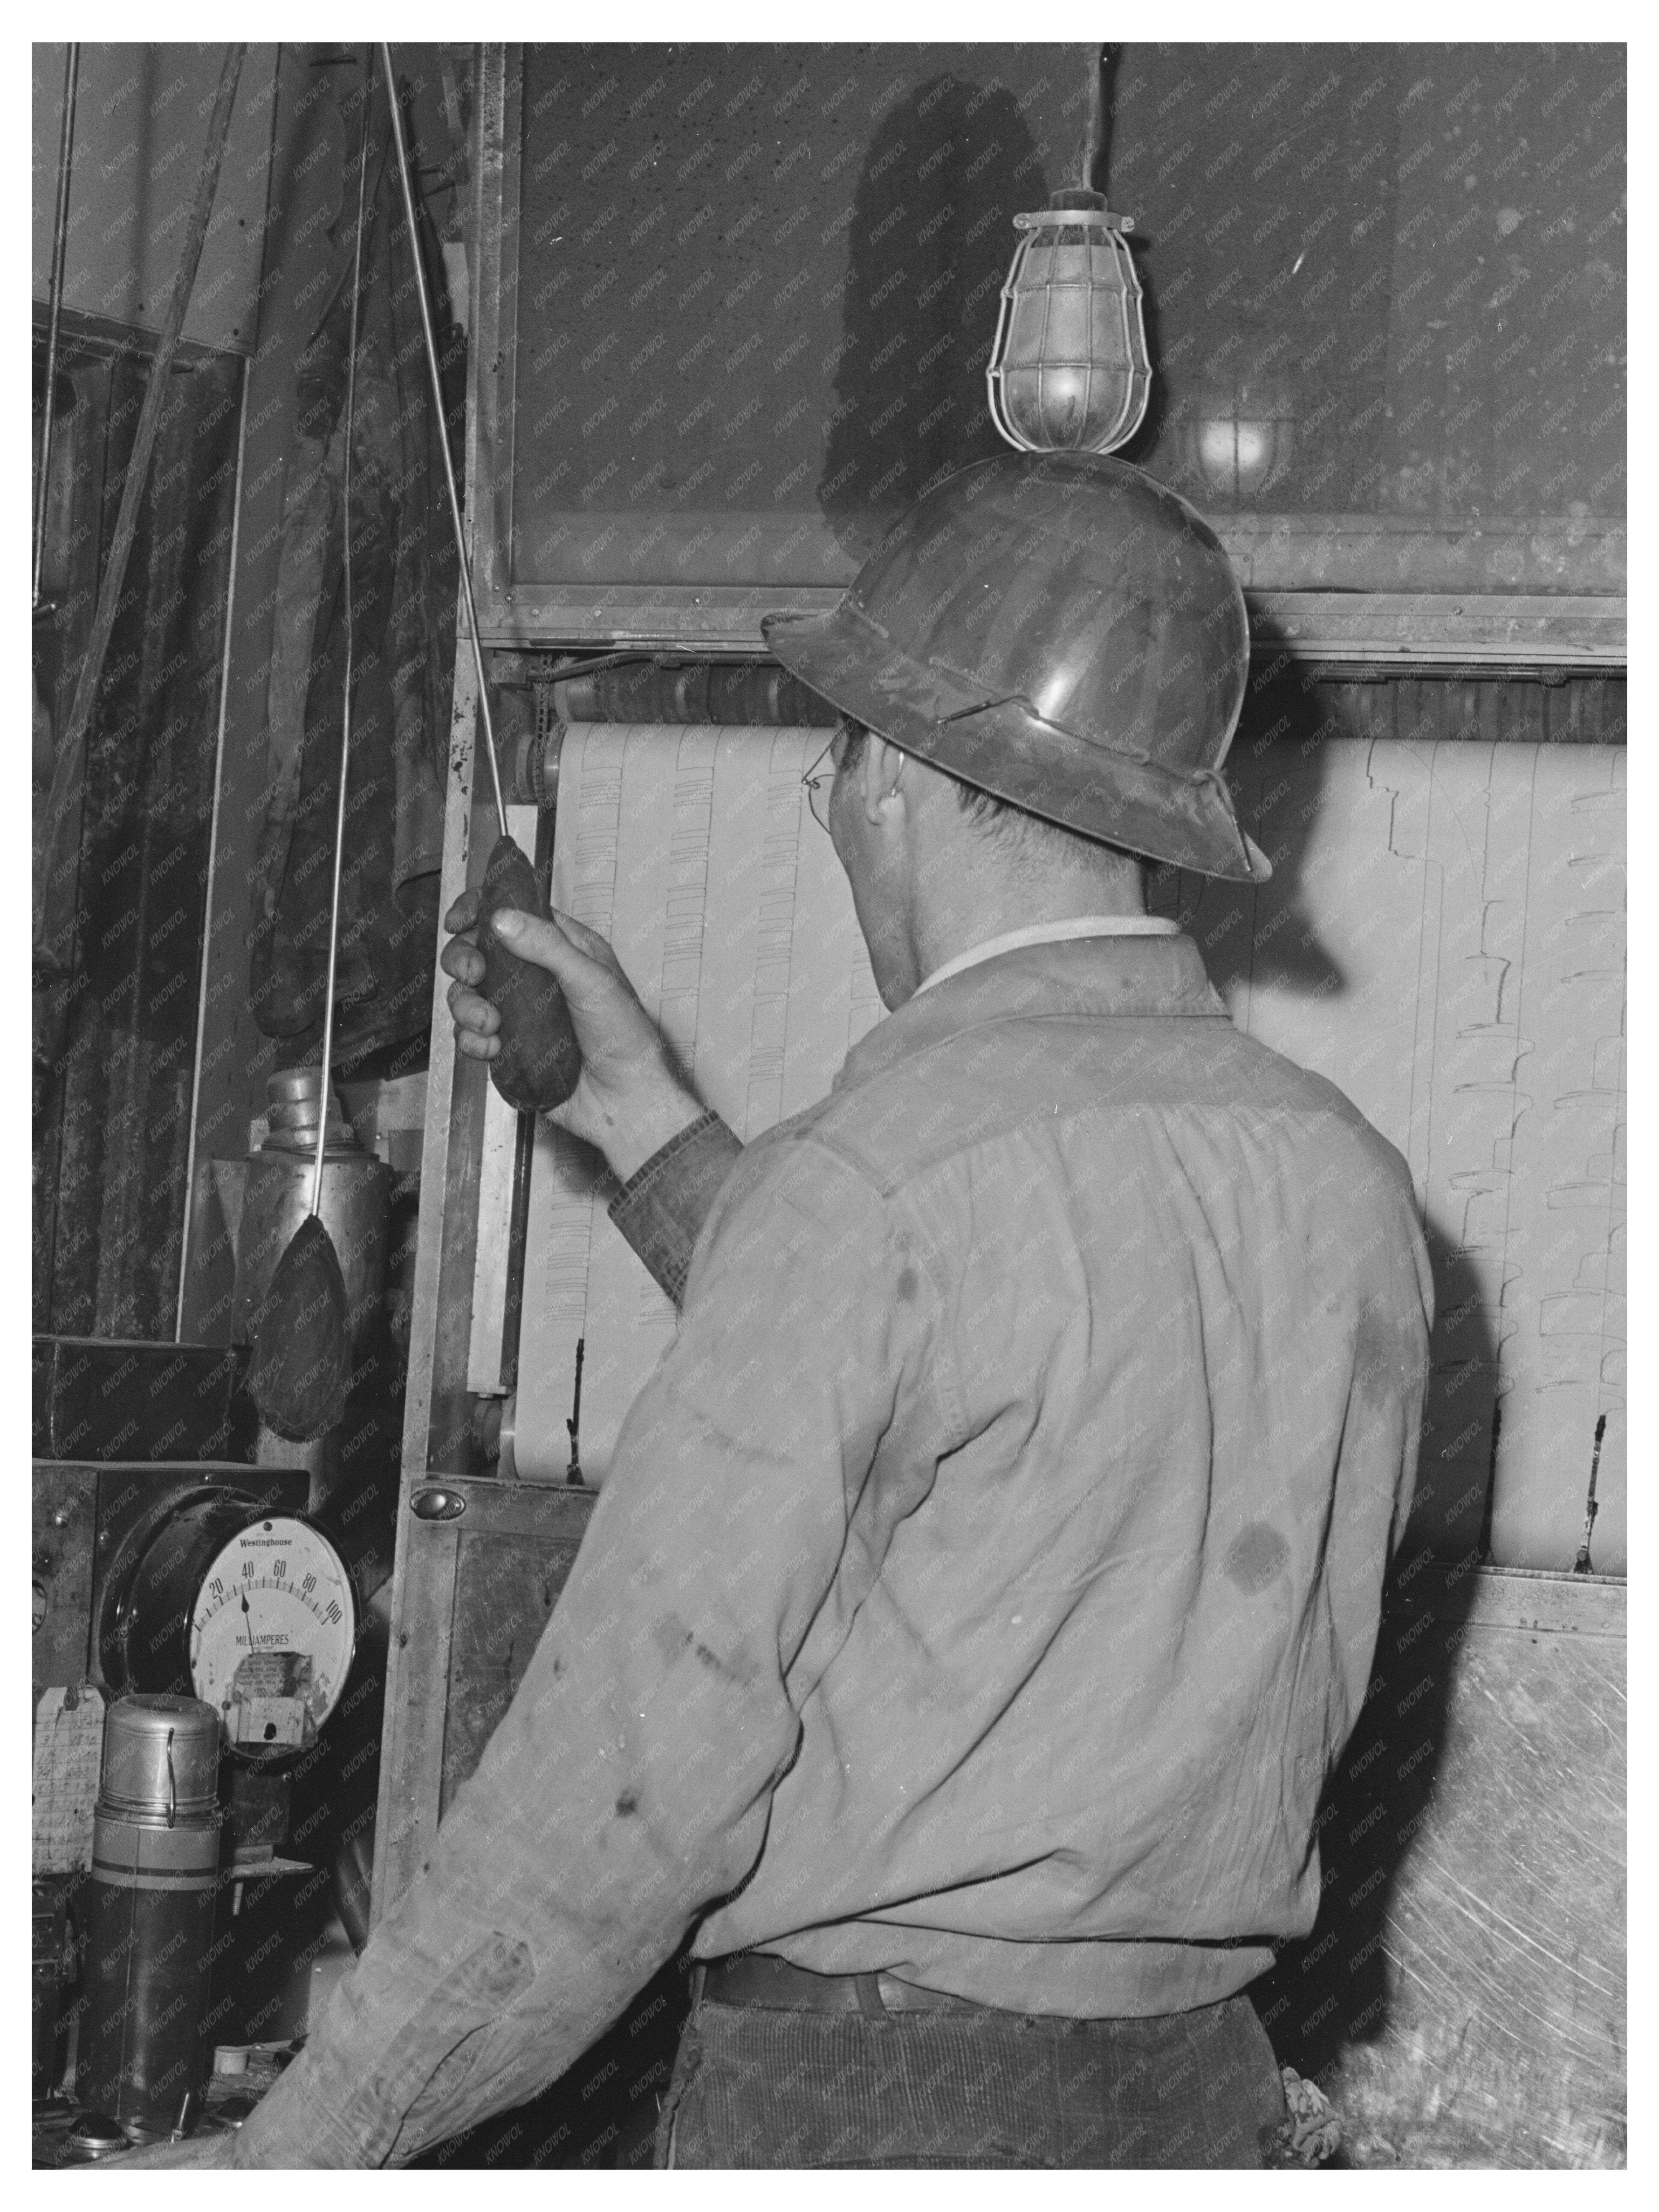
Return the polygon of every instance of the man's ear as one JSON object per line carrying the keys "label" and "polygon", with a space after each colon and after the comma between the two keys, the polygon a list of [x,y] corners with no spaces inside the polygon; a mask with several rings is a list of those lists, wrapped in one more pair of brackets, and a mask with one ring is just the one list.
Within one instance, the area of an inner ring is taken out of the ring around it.
{"label": "man's ear", "polygon": [[908,757],[902,750],[872,730],[866,739],[860,763],[860,798],[866,821],[877,826],[888,817],[890,802],[896,797],[902,802],[902,784]]}

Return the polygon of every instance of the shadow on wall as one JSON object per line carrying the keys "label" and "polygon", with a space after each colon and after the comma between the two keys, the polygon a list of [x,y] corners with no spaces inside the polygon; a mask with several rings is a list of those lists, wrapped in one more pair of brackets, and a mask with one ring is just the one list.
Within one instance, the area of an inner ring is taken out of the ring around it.
{"label": "shadow on wall", "polygon": [[[1164,868],[1154,871],[1149,901],[1153,911],[1176,918],[1199,946],[1212,983],[1231,1002],[1239,991],[1256,985],[1276,986],[1304,997],[1340,1001],[1352,984],[1335,950],[1322,935],[1306,877],[1313,827],[1319,811],[1327,758],[1318,696],[1298,683],[1265,684],[1253,672],[1236,735],[1227,753],[1224,771],[1243,823],[1267,850],[1273,872],[1266,900],[1251,885]],[[1292,810],[1275,805],[1273,750],[1282,744],[1294,747],[1303,802]]]}
{"label": "shadow on wall", "polygon": [[1009,91],[972,85],[947,74],[914,88],[883,119],[873,136],[854,195],[832,423],[818,488],[819,501],[845,550],[860,558],[887,526],[938,475],[1005,450],[988,415],[984,375],[996,329],[1000,290],[1014,249],[1013,215],[1046,204],[1048,191],[1041,154]]}
{"label": "shadow on wall", "polygon": [[[1291,678],[1253,683],[1226,767],[1243,823],[1269,854],[1274,876],[1262,889],[1166,870],[1154,875],[1151,906],[1177,919],[1197,943],[1212,980],[1252,1033],[1309,1064],[1332,1065],[1340,1088],[1349,1067],[1375,1086],[1376,1068],[1401,1048],[1397,1032],[1373,1024],[1379,972],[1352,974],[1318,917],[1353,887],[1318,881],[1310,853],[1322,817],[1333,811],[1326,788],[1353,745],[1345,720],[1319,688]],[[1500,1407],[1498,1338],[1486,1291],[1464,1250],[1459,1223],[1429,1216],[1423,1224],[1433,1267],[1436,1306],[1430,1391],[1417,1492],[1406,1546],[1453,1561],[1467,1557],[1485,1541]],[[1327,1062],[1314,1058],[1334,1037],[1341,1041]],[[1394,1071],[1386,1087],[1411,1078],[1410,1068]],[[1398,1144],[1404,1139],[1403,1126],[1384,1130]],[[1370,848],[1354,845],[1356,868]],[[1380,1118],[1362,1096],[1360,1108]]]}
{"label": "shadow on wall", "polygon": [[[1437,1301],[1430,1393],[1415,1496],[1364,1709],[1322,1808],[1319,1839],[1325,1879],[1318,1921],[1310,1936],[1283,1949],[1277,1967],[1251,1990],[1280,2058],[1311,2077],[1330,2075],[1347,2045],[1379,2039],[1389,2026],[1384,1932],[1402,1865],[1433,1796],[1444,1752],[1451,1674],[1461,1636],[1456,1599],[1434,1615],[1398,1606],[1420,1569],[1425,1583],[1435,1579],[1434,1560],[1471,1561],[1482,1540],[1498,1406],[1498,1343],[1478,1278],[1454,1235],[1431,1218],[1425,1223]],[[1164,870],[1154,880],[1152,908],[1177,917],[1197,941],[1214,984],[1235,1005],[1283,996],[1330,1006],[1334,1027],[1358,1027],[1365,1018],[1355,995],[1364,988],[1322,932],[1317,914],[1330,896],[1310,875],[1310,852],[1328,781],[1337,767],[1328,702],[1297,679],[1253,685],[1227,766],[1244,823],[1267,848],[1275,873],[1266,890]]]}

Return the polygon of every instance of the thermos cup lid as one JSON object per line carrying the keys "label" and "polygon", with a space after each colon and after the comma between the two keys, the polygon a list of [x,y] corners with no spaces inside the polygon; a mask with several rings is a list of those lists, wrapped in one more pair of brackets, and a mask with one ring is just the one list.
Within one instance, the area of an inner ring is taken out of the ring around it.
{"label": "thermos cup lid", "polygon": [[198,1814],[216,1806],[220,1737],[220,1717],[213,1707],[197,1698],[169,1694],[133,1694],[111,1704],[105,1718],[100,1799],[108,1808],[171,1816]]}

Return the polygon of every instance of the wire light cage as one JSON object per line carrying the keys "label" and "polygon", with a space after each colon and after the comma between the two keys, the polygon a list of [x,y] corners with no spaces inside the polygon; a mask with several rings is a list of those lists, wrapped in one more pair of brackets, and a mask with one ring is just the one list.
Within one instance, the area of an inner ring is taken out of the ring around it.
{"label": "wire light cage", "polygon": [[1092,56],[1086,116],[1079,156],[1080,183],[1053,193],[1047,210],[1015,215],[1014,228],[1023,234],[1002,289],[998,325],[987,374],[989,410],[997,430],[1009,444],[1024,451],[1109,452],[1128,441],[1145,418],[1152,378],[1145,334],[1141,285],[1126,240],[1133,219],[1113,214],[1090,181],[1101,149],[1103,52]]}

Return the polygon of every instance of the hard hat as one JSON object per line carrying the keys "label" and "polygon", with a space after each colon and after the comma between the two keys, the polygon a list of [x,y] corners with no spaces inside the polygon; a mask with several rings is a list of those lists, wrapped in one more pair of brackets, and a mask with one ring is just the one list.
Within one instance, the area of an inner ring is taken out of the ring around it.
{"label": "hard hat", "polygon": [[1249,640],[1243,593],[1219,539],[1193,507],[1143,471],[1112,458],[1080,453],[1007,454],[951,472],[908,508],[828,615],[766,617],[762,626],[770,652],[802,682],[899,747],[1023,810],[1152,859],[1223,878],[1261,881],[1272,872],[1267,857],[1241,830],[1219,769],[1243,705]]}

